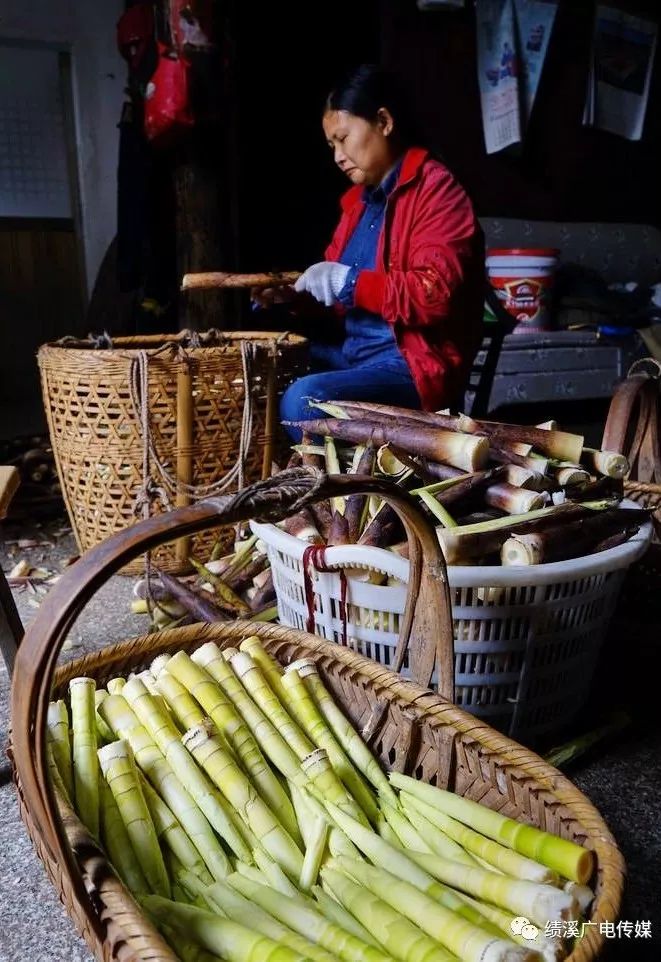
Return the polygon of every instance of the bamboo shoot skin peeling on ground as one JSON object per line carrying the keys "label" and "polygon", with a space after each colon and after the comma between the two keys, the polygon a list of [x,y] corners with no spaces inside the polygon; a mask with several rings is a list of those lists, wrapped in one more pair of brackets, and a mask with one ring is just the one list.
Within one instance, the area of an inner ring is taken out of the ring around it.
{"label": "bamboo shoot skin peeling on ground", "polygon": [[[73,681],[70,690],[75,703],[83,692],[84,708],[61,699],[50,708],[48,744],[55,785],[63,806],[73,783],[73,801],[93,826],[88,793],[76,795],[69,746],[76,743],[84,777],[89,726],[99,720],[97,774],[99,839],[119,876],[182,959],[212,956],[243,962],[305,960],[317,962],[535,962],[560,962],[563,944],[543,937],[544,925],[588,913],[595,866],[593,853],[579,845],[502,816],[480,804],[398,773],[386,773],[328,690],[318,665],[309,657],[281,666],[254,636],[226,659],[224,650],[208,642],[190,653],[180,651],[156,659],[150,673],[159,696],[150,693],[143,673],[121,685],[111,678],[96,705],[94,681]],[[523,915],[541,930],[529,946],[510,926]],[[287,751],[261,751],[274,732]],[[184,720],[203,719],[184,732]],[[281,794],[272,794],[272,778]]]}

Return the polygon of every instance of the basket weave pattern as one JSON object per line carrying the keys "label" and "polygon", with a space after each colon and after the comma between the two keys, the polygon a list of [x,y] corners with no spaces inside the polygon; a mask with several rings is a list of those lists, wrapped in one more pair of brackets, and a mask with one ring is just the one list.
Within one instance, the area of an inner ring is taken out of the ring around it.
{"label": "basket weave pattern", "polygon": [[[291,629],[238,622],[230,625],[188,626],[142,637],[71,663],[57,673],[53,697],[64,697],[69,679],[78,675],[95,678],[99,687],[111,678],[146,668],[158,654],[191,651],[211,640],[221,647],[237,647],[244,638],[257,634],[267,649],[283,664],[305,657],[314,658],[327,685],[359,731],[367,727],[379,705],[387,704],[387,715],[370,746],[386,768],[402,771],[482,803],[493,809],[587,846],[596,852],[599,867],[597,898],[590,922],[611,921],[617,916],[623,877],[623,862],[613,839],[596,809],[569,781],[535,755],[440,698],[351,651]],[[101,858],[93,859],[94,845],[74,816],[66,823],[68,838],[85,857],[82,870],[96,869],[94,879],[85,879],[117,928],[116,938],[123,939],[135,923],[130,914],[132,903]],[[98,959],[113,962],[119,957],[110,932],[102,943],[95,936],[88,915],[76,900],[66,876],[45,847],[22,799],[21,813],[37,851],[74,922]],[[566,962],[589,962],[596,957],[598,927],[590,926],[588,933]],[[144,954],[138,959],[171,958],[162,954]],[[144,918],[135,910],[142,939]],[[148,943],[151,949],[161,940],[154,932],[154,942]]]}
{"label": "basket weave pattern", "polygon": [[655,528],[655,541],[661,541],[661,484],[639,482],[639,481],[628,480],[624,482],[624,489],[626,497],[653,511],[653,517]]}
{"label": "basket weave pattern", "polygon": [[[185,348],[185,356],[178,351],[179,338],[118,338],[110,351],[79,346],[44,345],[38,354],[43,396],[51,439],[64,499],[78,546],[83,551],[136,521],[136,501],[143,485],[143,435],[140,417],[133,404],[130,388],[131,363],[142,348],[149,356],[148,372],[149,420],[157,456],[173,475],[177,469],[177,378],[183,362],[191,368],[193,405],[192,484],[204,487],[221,479],[237,460],[245,394],[240,341],[249,340],[257,346],[252,372],[253,430],[244,470],[246,484],[261,478],[264,448],[267,438],[267,380],[270,368],[276,364],[276,393],[280,393],[294,377],[304,371],[307,361],[306,341],[290,334],[278,342],[275,362],[271,351],[278,335],[224,333],[221,343]],[[169,572],[182,569],[171,544],[159,549],[153,560]],[[193,543],[193,552],[204,556],[214,540],[214,532],[206,532]],[[156,487],[163,482],[152,464],[150,475]],[[127,569],[127,573],[139,573],[143,564],[138,560]],[[152,512],[162,510],[163,504],[156,500],[151,505]],[[170,340],[172,351],[161,351]]]}
{"label": "basket weave pattern", "polygon": [[[107,962],[176,962],[176,958],[116,879],[108,862],[72,812],[60,816],[49,777],[45,748],[46,717],[49,699],[63,694],[70,678],[83,674],[103,685],[109,678],[145,668],[158,654],[193,649],[209,641],[235,647],[252,634],[283,664],[302,657],[313,657],[330,691],[388,769],[401,770],[594,849],[597,859],[596,896],[589,922],[614,922],[619,910],[625,863],[597,810],[565,777],[530,751],[484,725],[442,697],[349,650],[291,628],[245,622],[179,627],[137,638],[54,669],[59,650],[73,621],[98,587],[132,557],[172,536],[190,535],[206,527],[243,520],[251,516],[272,521],[320,498],[350,493],[377,494],[396,506],[409,534],[411,575],[396,664],[399,668],[409,644],[412,673],[426,685],[437,661],[441,689],[453,693],[451,612],[445,567],[435,534],[410,497],[374,479],[344,476],[328,479],[300,471],[288,471],[286,481],[268,480],[230,499],[209,500],[181,509],[168,517],[151,518],[99,545],[66,572],[46,599],[20,646],[12,689],[12,729],[11,746],[22,817],[60,897],[97,959]],[[590,926],[566,962],[594,962],[605,941],[598,924]]]}

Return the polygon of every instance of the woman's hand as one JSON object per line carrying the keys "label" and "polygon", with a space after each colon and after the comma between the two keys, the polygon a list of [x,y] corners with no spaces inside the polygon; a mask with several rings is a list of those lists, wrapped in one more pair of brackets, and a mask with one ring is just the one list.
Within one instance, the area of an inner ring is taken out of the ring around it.
{"label": "woman's hand", "polygon": [[318,301],[329,308],[337,301],[339,295],[343,288],[350,270],[349,266],[344,265],[337,262],[320,262],[310,266],[299,278],[293,287],[296,292],[306,292],[310,294]]}

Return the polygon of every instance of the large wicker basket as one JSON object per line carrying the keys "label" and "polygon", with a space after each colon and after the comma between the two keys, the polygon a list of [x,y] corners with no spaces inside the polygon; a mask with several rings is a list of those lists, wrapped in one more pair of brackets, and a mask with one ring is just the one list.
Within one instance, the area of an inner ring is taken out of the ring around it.
{"label": "large wicker basket", "polygon": [[[65,503],[79,548],[83,551],[148,514],[189,503],[192,497],[214,494],[225,481],[226,492],[270,474],[272,455],[285,451],[284,436],[278,435],[277,396],[289,382],[307,368],[307,340],[292,334],[211,331],[203,334],[184,332],[178,335],[133,337],[79,341],[72,339],[42,346],[38,354],[43,396],[52,446]],[[184,571],[191,546],[184,540],[160,548],[156,561],[166,571]],[[206,557],[214,536],[210,531],[193,543],[193,551]],[[142,563],[138,559],[125,572],[138,573]]]}
{"label": "large wicker basket", "polygon": [[[269,651],[283,663],[304,656],[314,658],[339,703],[365,735],[384,765],[451,789],[505,813],[577,841],[594,850],[597,860],[596,895],[587,932],[567,959],[571,962],[591,962],[599,956],[604,940],[600,923],[615,921],[619,910],[625,863],[597,810],[566,778],[535,755],[451,704],[453,686],[451,617],[445,567],[435,534],[408,495],[376,479],[352,476],[330,478],[300,469],[258,484],[233,497],[198,502],[171,515],[151,518],[95,547],[65,573],[44,602],[19,649],[12,689],[12,731],[10,747],[23,819],[38,852],[69,913],[98,960],[176,960],[174,955],[141,913],[75,815],[60,816],[49,779],[45,750],[48,699],[61,694],[70,678],[81,673],[99,681],[146,666],[158,653],[191,650],[212,639],[222,646],[238,645],[244,637],[257,633]],[[379,494],[395,506],[408,531],[411,564],[407,605],[396,662],[400,664],[410,644],[409,660],[415,683],[357,654],[297,630],[243,622],[175,628],[130,641],[55,669],[56,659],[72,623],[99,586],[137,554],[170,538],[253,517],[274,521],[318,499],[352,493]],[[438,661],[441,696],[425,688]]]}

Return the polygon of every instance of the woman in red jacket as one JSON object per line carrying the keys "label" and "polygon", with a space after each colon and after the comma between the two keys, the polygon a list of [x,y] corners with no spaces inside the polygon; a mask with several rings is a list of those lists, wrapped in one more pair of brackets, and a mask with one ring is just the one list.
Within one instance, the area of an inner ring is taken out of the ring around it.
{"label": "woman in red jacket", "polygon": [[[469,198],[446,167],[413,141],[400,94],[391,76],[377,66],[362,65],[329,94],[323,117],[323,129],[335,162],[353,184],[341,200],[342,214],[323,261],[308,268],[286,296],[299,299],[298,312],[305,312],[304,296],[329,308],[327,336],[317,320],[312,338],[312,359],[317,371],[293,383],[281,399],[281,416],[284,421],[297,421],[318,415],[307,404],[307,398],[366,400],[434,410],[459,400],[465,388],[470,368],[481,339],[484,293],[484,239]],[[343,316],[345,335],[342,345],[332,344],[333,313]]]}

